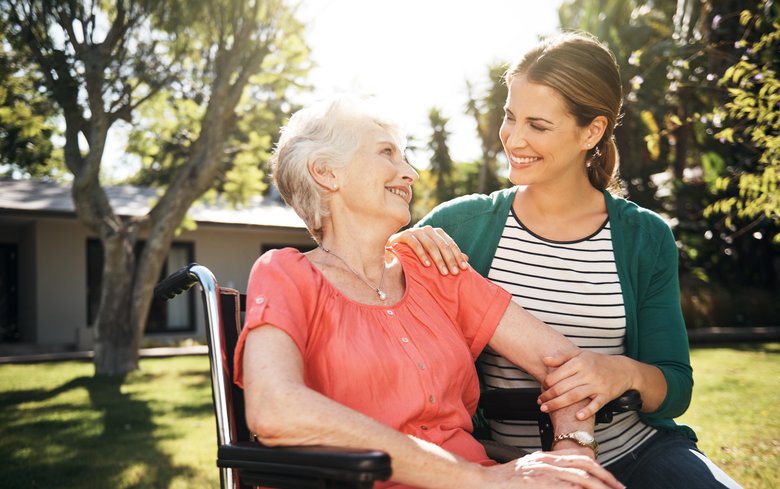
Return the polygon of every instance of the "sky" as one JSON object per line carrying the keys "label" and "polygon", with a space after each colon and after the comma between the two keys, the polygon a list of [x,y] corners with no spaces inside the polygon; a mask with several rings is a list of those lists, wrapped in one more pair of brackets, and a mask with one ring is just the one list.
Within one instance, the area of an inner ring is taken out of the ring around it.
{"label": "sky", "polygon": [[[495,63],[516,61],[542,35],[554,34],[558,28],[557,10],[562,0],[482,0],[478,1],[428,0],[303,0],[298,17],[306,26],[306,36],[316,68],[311,73],[310,79],[315,91],[304,100],[315,100],[341,94],[375,97],[377,103],[411,135],[421,142],[427,142],[430,132],[427,112],[435,106],[450,120],[447,127],[452,135],[448,141],[451,155],[456,162],[478,159],[480,151],[474,123],[465,113],[467,98],[466,81],[478,84],[487,83],[488,66]],[[427,155],[413,155],[413,164],[420,167],[428,166],[425,161],[414,161]]]}
{"label": "sky", "polygon": [[[424,145],[431,135],[427,113],[436,106],[449,121],[447,128],[451,135],[448,141],[451,157],[458,162],[477,160],[481,153],[474,123],[465,113],[468,80],[477,86],[487,83],[488,67],[496,63],[509,63],[516,60],[543,35],[554,34],[558,28],[558,8],[562,0],[300,0],[298,16],[305,26],[305,34],[315,66],[308,77],[315,90],[301,97],[301,102],[306,103],[341,94],[373,97],[384,113],[398,122],[408,134]],[[113,178],[123,178],[137,169],[138,162],[123,152],[127,127],[110,131],[104,162],[108,162],[106,169]],[[421,152],[410,155],[411,162],[418,168],[427,167],[428,153]]]}

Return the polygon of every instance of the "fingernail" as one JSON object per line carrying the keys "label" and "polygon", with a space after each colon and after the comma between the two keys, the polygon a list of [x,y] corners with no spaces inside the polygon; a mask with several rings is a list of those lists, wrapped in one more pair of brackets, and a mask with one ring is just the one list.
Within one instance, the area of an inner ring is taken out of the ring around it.
{"label": "fingernail", "polygon": [[430,266],[430,261],[428,260],[424,260],[424,262],[423,262],[426,267],[429,266]]}
{"label": "fingernail", "polygon": [[542,404],[540,408],[541,411],[546,413],[547,411],[548,413],[548,408],[546,404]]}
{"label": "fingernail", "polygon": [[448,274],[448,271],[446,267],[444,266],[442,266],[441,269],[441,273],[445,275]]}
{"label": "fingernail", "polygon": [[459,269],[456,267],[452,267],[451,270],[452,273],[457,275],[459,273]]}
{"label": "fingernail", "polygon": [[465,270],[466,268],[467,270],[468,264],[466,262],[461,262],[460,266]]}

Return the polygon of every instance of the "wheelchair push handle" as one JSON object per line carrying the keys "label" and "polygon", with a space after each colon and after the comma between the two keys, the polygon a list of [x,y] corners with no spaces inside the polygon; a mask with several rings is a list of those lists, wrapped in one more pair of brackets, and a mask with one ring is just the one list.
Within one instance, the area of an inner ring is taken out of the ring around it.
{"label": "wheelchair push handle", "polygon": [[196,283],[200,281],[195,274],[191,273],[191,269],[198,264],[192,263],[187,265],[165,278],[156,285],[154,289],[154,296],[159,299],[164,300],[168,300],[190,289]]}

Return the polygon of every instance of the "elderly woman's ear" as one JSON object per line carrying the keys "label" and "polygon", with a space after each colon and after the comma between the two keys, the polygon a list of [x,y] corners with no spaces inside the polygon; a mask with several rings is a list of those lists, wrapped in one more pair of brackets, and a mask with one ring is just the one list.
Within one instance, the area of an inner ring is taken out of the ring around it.
{"label": "elderly woman's ear", "polygon": [[319,159],[308,164],[309,172],[318,185],[332,191],[338,189],[338,184],[336,175],[326,161]]}

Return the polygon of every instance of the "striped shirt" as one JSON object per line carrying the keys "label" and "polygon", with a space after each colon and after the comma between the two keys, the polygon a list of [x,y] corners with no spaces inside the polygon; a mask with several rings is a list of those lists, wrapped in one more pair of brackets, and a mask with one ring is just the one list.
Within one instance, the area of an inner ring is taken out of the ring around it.
{"label": "striped shirt", "polygon": [[[511,209],[487,278],[511,292],[515,301],[535,316],[567,337],[579,347],[607,355],[621,355],[625,353],[625,338],[626,320],[621,288],[614,259],[609,223],[605,221],[601,228],[589,237],[574,242],[556,242],[539,237],[524,227]],[[612,423],[596,425],[595,436],[599,444],[599,462],[604,465],[609,464],[640,445],[655,433],[655,429],[643,423],[635,411],[615,415]],[[531,376],[488,348],[479,359],[485,385],[489,388],[540,387]],[[490,421],[494,440],[532,451],[541,449],[538,428],[535,421]]]}

